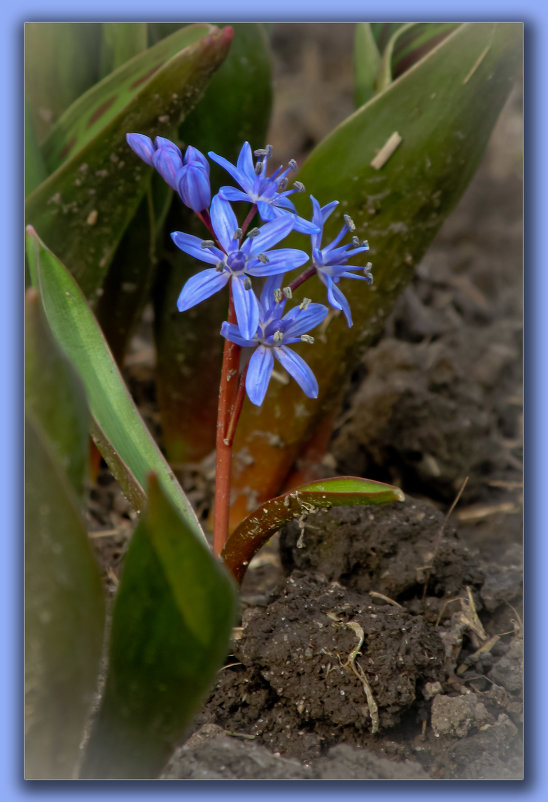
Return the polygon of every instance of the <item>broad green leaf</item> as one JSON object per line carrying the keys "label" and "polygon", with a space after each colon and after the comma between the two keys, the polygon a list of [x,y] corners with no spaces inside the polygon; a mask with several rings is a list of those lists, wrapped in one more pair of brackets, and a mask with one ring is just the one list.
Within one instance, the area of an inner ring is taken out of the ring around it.
{"label": "broad green leaf", "polygon": [[375,90],[375,80],[379,69],[380,57],[378,48],[372,33],[371,24],[366,22],[356,24],[354,51],[355,95],[355,102],[357,107],[361,106],[370,99]]}
{"label": "broad green leaf", "polygon": [[180,739],[207,692],[226,655],[236,611],[235,587],[228,575],[206,547],[198,541],[163,493],[153,474],[149,480],[148,509],[142,517],[130,543],[115,604],[110,639],[108,673],[102,703],[90,737],[81,774],[83,778],[108,779],[153,779],[157,777],[176,743]]}
{"label": "broad green leaf", "polygon": [[404,493],[398,488],[388,484],[350,476],[325,479],[304,485],[265,502],[241,522],[228,539],[221,556],[237,582],[241,583],[248,565],[255,554],[283,524],[292,519],[306,514],[315,509],[337,506],[348,506],[381,504],[398,501],[404,501]]}
{"label": "broad green leaf", "polygon": [[30,226],[27,231],[27,254],[32,282],[39,288],[46,317],[53,333],[60,345],[75,367],[85,387],[94,424],[92,434],[100,451],[128,497],[137,509],[142,509],[145,502],[146,477],[150,470],[156,471],[165,492],[187,522],[188,527],[198,539],[206,540],[191,506],[145,425],[126,387],[102,333],[82,293],[66,268],[44,245]]}
{"label": "broad green leaf", "polygon": [[[176,301],[184,282],[200,268],[200,263],[181,252],[168,240],[170,264],[161,267],[162,280],[158,285],[155,301],[155,328],[157,352],[157,386],[166,450],[172,464],[199,460],[214,448],[217,401],[222,349],[222,340],[219,336],[220,325],[227,315],[227,294],[221,292],[204,304],[183,314],[177,312]],[[184,122],[179,133],[182,142],[196,147],[205,154],[211,150],[234,162],[244,141],[248,140],[257,148],[265,144],[272,99],[269,43],[261,23],[234,24],[234,37],[230,54],[212,79],[200,103]],[[200,236],[208,235],[200,222],[175,203],[168,230],[182,230]],[[211,183],[214,188],[231,182],[230,175],[211,162]],[[244,213],[245,204],[235,204],[236,215]],[[190,382],[192,394],[186,390]]]}
{"label": "broad green leaf", "polygon": [[100,76],[104,77],[147,48],[148,38],[147,23],[102,23],[101,38],[100,71]]}
{"label": "broad green leaf", "polygon": [[104,599],[100,576],[79,511],[78,501],[64,471],[34,415],[28,414],[25,433],[25,524],[25,775],[27,779],[74,779],[81,754],[80,745],[85,724],[96,689],[104,626]]}
{"label": "broad green leaf", "polygon": [[76,372],[57,343],[44,317],[38,293],[34,288],[28,288],[25,301],[25,402],[40,424],[59,463],[69,479],[78,497],[82,496],[89,452],[89,413],[84,388]]}
{"label": "broad green leaf", "polygon": [[220,31],[207,24],[187,27],[126,63],[78,99],[62,116],[44,148],[49,167],[61,166],[28,197],[26,208],[27,220],[60,258],[67,263],[88,298],[100,288],[121,237],[136,210],[150,180],[152,171],[128,147],[125,137],[128,132],[142,132],[151,136],[168,134],[193,107],[212,74],[223,60],[230,46],[230,30]]}
{"label": "broad green leaf", "polygon": [[25,86],[30,100],[32,116],[39,140],[43,141],[64,111],[83,93],[99,79],[99,62],[101,23],[26,22],[25,27]]}
{"label": "broad green leaf", "polygon": [[[351,215],[357,226],[356,235],[369,239],[375,284],[370,288],[365,282],[348,280],[340,285],[351,306],[355,326],[349,329],[341,315],[330,320],[313,346],[296,346],[317,376],[320,388],[318,401],[308,399],[292,379],[286,386],[272,381],[264,405],[259,409],[245,402],[235,441],[233,526],[262,500],[278,493],[317,425],[338,403],[343,387],[372,339],[379,334],[398,295],[412,277],[413,271],[475,172],[500,111],[520,71],[522,59],[522,25],[513,23],[462,24],[417,64],[342,123],[313,151],[297,177],[322,205],[338,198],[342,205],[327,221],[322,242],[327,245],[340,230],[343,212]],[[326,303],[325,288],[312,280],[295,293],[296,303],[304,296]],[[292,195],[301,215],[311,215],[310,201],[302,195]],[[396,135],[402,138],[398,148],[390,154],[382,150]],[[304,239],[294,235],[285,244],[303,248]]]}

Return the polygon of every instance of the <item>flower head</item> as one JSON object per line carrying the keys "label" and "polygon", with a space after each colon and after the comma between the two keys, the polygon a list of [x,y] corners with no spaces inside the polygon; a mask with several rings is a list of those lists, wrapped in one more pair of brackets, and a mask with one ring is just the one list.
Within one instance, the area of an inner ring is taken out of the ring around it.
{"label": "flower head", "polygon": [[156,137],[153,143],[150,137],[136,133],[128,133],[125,138],[134,152],[148,165],[154,167],[170,187],[179,194],[183,202],[196,212],[200,212],[209,207],[211,196],[209,177],[209,163],[203,154],[192,146],[188,146],[183,157],[180,148],[170,140],[163,137]]}
{"label": "flower head", "polygon": [[285,248],[269,250],[289,233],[293,226],[293,218],[290,214],[274,220],[255,230],[242,242],[237,220],[229,202],[216,195],[211,204],[211,223],[220,248],[212,240],[201,240],[196,236],[174,231],[171,235],[175,244],[186,253],[216,267],[204,270],[189,279],[184,286],[177,303],[179,311],[185,311],[213,295],[231,280],[236,317],[243,336],[250,338],[255,334],[259,321],[259,303],[251,287],[249,276],[269,276],[281,274],[301,266],[308,260],[308,255],[303,251]]}
{"label": "flower head", "polygon": [[261,219],[270,221],[289,213],[294,217],[294,230],[308,234],[319,230],[316,225],[298,216],[294,205],[288,196],[295,192],[304,191],[304,186],[296,181],[291,189],[286,189],[288,182],[288,174],[297,168],[296,162],[292,159],[286,169],[281,166],[270,176],[266,175],[267,163],[272,154],[272,146],[254,152],[258,162],[254,163],[250,144],[246,141],[241,149],[236,165],[212,152],[207,153],[210,157],[227,171],[240,186],[241,190],[228,186],[222,186],[219,192],[224,199],[231,201],[246,201],[256,205]]}
{"label": "flower head", "polygon": [[[327,287],[328,299],[333,307],[344,312],[349,327],[353,325],[349,305],[343,293],[337,285],[342,277],[347,278],[366,280],[370,285],[373,281],[369,262],[365,267],[349,265],[347,260],[358,254],[370,250],[367,241],[360,243],[357,237],[353,237],[352,242],[345,245],[339,246],[340,242],[346,233],[354,231],[355,226],[350,217],[345,214],[345,222],[336,238],[328,245],[322,248],[321,243],[324,224],[339,202],[335,200],[321,208],[315,197],[311,196],[313,207],[313,221],[319,228],[319,233],[311,234],[312,254],[312,262],[322,283]],[[365,273],[362,277],[351,272],[359,269]]]}
{"label": "flower head", "polygon": [[244,335],[239,326],[226,322],[222,324],[221,333],[225,338],[243,347],[255,347],[250,359],[246,379],[246,391],[252,403],[258,406],[262,404],[269,384],[276,358],[309,397],[316,398],[318,394],[318,384],[310,368],[300,356],[287,346],[301,341],[313,342],[313,338],[305,334],[324,320],[328,311],[325,306],[307,301],[283,315],[286,299],[280,291],[281,276],[273,276],[266,281],[258,303],[259,309],[259,320],[255,333],[251,336]]}

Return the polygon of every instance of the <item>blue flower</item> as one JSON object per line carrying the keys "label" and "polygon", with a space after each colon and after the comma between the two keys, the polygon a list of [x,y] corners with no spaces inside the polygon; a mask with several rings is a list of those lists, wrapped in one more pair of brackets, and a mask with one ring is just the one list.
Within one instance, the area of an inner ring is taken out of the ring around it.
{"label": "blue flower", "polygon": [[288,183],[287,175],[298,167],[293,159],[285,170],[282,165],[270,176],[266,177],[267,162],[272,153],[271,145],[263,150],[255,151],[255,155],[260,157],[254,165],[250,144],[246,141],[241,149],[236,165],[210,151],[208,156],[225,169],[240,186],[241,190],[227,186],[221,187],[219,193],[223,199],[231,201],[246,201],[257,205],[258,212],[262,220],[271,221],[290,212],[294,218],[294,230],[308,234],[319,230],[316,225],[298,216],[294,204],[287,197],[297,191],[304,191],[304,186],[296,181],[292,189],[286,190]]}
{"label": "blue flower", "polygon": [[179,194],[183,202],[196,212],[200,212],[209,207],[211,196],[209,177],[209,163],[203,154],[192,146],[188,146],[183,157],[180,149],[171,140],[161,137],[156,137],[154,142],[146,135],[135,133],[128,133],[125,138],[134,152],[148,165],[154,167],[170,187]]}
{"label": "blue flower", "polygon": [[250,338],[255,334],[259,320],[259,303],[251,287],[249,276],[269,276],[281,274],[301,266],[308,260],[308,255],[303,251],[285,248],[268,250],[288,235],[293,226],[293,216],[287,215],[268,223],[253,232],[240,244],[241,235],[236,217],[229,203],[217,194],[213,199],[210,212],[212,226],[220,247],[210,240],[201,240],[197,237],[181,232],[173,232],[171,236],[176,246],[186,253],[216,267],[204,270],[189,279],[184,286],[177,303],[179,311],[185,311],[211,296],[225,286],[231,278],[235,312],[239,327],[244,336]]}
{"label": "blue flower", "polygon": [[[346,233],[356,230],[350,216],[345,215],[345,222],[336,238],[328,245],[322,248],[321,243],[324,224],[339,202],[335,200],[321,208],[315,197],[311,196],[313,207],[313,223],[319,227],[319,233],[311,234],[312,254],[312,262],[320,279],[327,288],[328,300],[333,307],[344,312],[349,327],[353,325],[349,305],[343,293],[337,285],[341,278],[348,278],[364,280],[371,284],[373,280],[369,262],[365,267],[348,265],[348,259],[358,254],[369,250],[369,245],[365,241],[360,245],[357,237],[353,237],[352,243],[337,247]],[[352,270],[360,270],[364,272],[363,276],[353,275]]]}
{"label": "blue flower", "polygon": [[241,346],[255,348],[249,362],[246,380],[246,392],[253,404],[260,406],[264,400],[273,370],[275,357],[296,381],[308,397],[315,399],[318,395],[318,384],[312,371],[302,358],[287,346],[293,343],[314,341],[306,333],[323,321],[328,311],[327,307],[306,300],[299,306],[292,309],[284,316],[283,312],[286,301],[280,290],[281,276],[274,276],[266,280],[259,302],[259,321],[254,335],[250,337],[243,333],[239,327],[226,321],[222,324],[221,333],[225,338]]}

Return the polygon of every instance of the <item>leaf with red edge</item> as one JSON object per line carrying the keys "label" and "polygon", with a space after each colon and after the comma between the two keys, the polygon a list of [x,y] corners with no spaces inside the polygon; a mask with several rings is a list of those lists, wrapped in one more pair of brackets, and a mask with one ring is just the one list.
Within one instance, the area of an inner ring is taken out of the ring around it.
{"label": "leaf with red edge", "polygon": [[222,559],[237,581],[241,582],[249,563],[254,555],[285,522],[319,508],[329,508],[335,506],[347,506],[381,504],[404,500],[404,493],[395,486],[354,476],[343,476],[316,481],[291,490],[264,503],[242,521],[229,538],[222,552]]}

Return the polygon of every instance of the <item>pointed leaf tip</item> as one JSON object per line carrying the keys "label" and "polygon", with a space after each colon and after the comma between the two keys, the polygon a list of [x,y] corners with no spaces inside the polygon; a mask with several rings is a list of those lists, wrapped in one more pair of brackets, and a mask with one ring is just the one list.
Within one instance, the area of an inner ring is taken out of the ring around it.
{"label": "pointed leaf tip", "polygon": [[229,538],[222,553],[223,560],[237,582],[241,583],[247,567],[252,558],[281,525],[294,518],[319,508],[327,509],[333,506],[346,506],[379,504],[404,501],[405,497],[400,488],[384,483],[352,476],[344,476],[325,479],[293,489],[262,504],[240,523]]}

